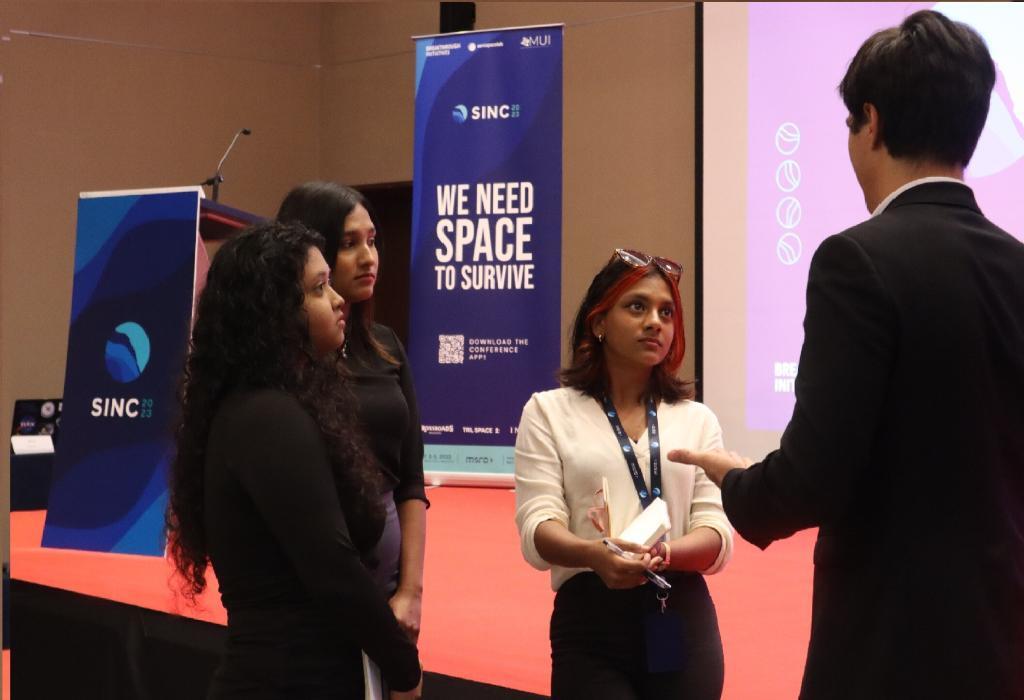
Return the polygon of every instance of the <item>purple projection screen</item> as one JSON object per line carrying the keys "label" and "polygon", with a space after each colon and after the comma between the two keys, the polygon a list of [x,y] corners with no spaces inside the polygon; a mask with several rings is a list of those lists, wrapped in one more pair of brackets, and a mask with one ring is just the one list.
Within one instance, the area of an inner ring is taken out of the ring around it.
{"label": "purple projection screen", "polygon": [[[1024,177],[1024,42],[1020,42],[1024,5],[1012,3],[750,3],[741,8],[705,8],[705,170],[733,162],[730,197],[714,193],[715,175],[705,179],[705,238],[712,253],[720,248],[713,236],[743,237],[742,248],[718,260],[705,258],[705,358],[717,363],[716,343],[735,343],[741,325],[734,325],[725,339],[715,339],[716,313],[744,314],[742,366],[711,371],[735,382],[744,377],[743,408],[732,411],[734,425],[723,419],[727,443],[730,433],[777,433],[784,428],[794,408],[793,384],[803,335],[804,295],[810,258],[823,239],[870,216],[848,161],[846,110],[836,88],[858,46],[875,31],[896,25],[915,10],[931,8],[974,27],[985,39],[997,65],[997,82],[986,127],[966,175],[986,216],[1016,236],[1024,236],[1024,211],[1019,197]],[[714,116],[730,106],[715,103],[728,96],[732,89],[732,109],[746,100],[745,130],[731,137],[745,140],[745,154],[716,154],[715,144],[728,142],[708,132],[729,127],[728,120]],[[741,276],[745,285],[743,310],[716,306],[716,276]],[[735,226],[709,229],[707,223],[717,221],[715,207],[736,207],[736,188],[744,188],[745,214],[732,215]],[[715,396],[741,397],[738,392],[719,392],[705,374],[705,400],[718,412]],[[711,81],[728,80],[730,74],[742,87],[721,89]],[[731,55],[711,42],[736,42]]]}

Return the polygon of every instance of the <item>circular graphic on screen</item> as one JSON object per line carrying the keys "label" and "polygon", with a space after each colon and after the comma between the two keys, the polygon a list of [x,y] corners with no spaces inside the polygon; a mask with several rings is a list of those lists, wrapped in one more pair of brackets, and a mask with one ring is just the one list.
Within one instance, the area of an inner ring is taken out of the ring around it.
{"label": "circular graphic on screen", "polygon": [[122,323],[116,327],[106,343],[105,352],[106,367],[111,377],[121,383],[127,383],[136,380],[146,368],[150,357],[150,341],[147,334],[139,324],[130,321]]}
{"label": "circular graphic on screen", "polygon": [[798,226],[802,217],[802,207],[798,199],[792,196],[788,196],[781,199],[776,208],[776,218],[779,225],[785,229],[792,229]]}
{"label": "circular graphic on screen", "polygon": [[796,152],[800,145],[800,131],[797,125],[791,122],[786,122],[778,127],[775,136],[775,148],[783,155],[791,155]]}
{"label": "circular graphic on screen", "polygon": [[795,190],[799,187],[801,179],[801,172],[799,164],[795,161],[790,159],[782,162],[778,167],[775,174],[775,180],[778,188],[784,192],[791,192]]}
{"label": "circular graphic on screen", "polygon": [[776,253],[778,258],[784,265],[791,266],[798,262],[802,254],[802,241],[794,232],[787,232],[780,237],[776,245]]}

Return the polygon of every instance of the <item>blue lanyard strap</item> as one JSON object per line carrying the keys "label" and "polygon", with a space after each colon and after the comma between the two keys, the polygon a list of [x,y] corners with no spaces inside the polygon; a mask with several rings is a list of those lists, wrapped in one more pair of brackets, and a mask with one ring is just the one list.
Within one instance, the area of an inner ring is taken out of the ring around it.
{"label": "blue lanyard strap", "polygon": [[649,441],[650,460],[651,489],[649,493],[629,438],[621,423],[617,411],[606,394],[602,399],[604,411],[618,440],[643,508],[649,506],[654,499],[661,496],[660,444],[657,411],[653,398],[648,397],[646,409],[647,429]]}

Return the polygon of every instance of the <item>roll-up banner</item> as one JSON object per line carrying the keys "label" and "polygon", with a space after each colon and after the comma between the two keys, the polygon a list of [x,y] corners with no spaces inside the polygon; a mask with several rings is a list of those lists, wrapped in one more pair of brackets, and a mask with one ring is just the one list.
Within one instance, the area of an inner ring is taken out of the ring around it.
{"label": "roll-up banner", "polygon": [[85,193],[79,199],[71,316],[60,438],[57,448],[42,545],[52,547],[161,556],[164,551],[164,514],[173,419],[176,412],[175,389],[185,358],[196,294],[205,280],[208,260],[198,233],[201,187],[171,189]]}
{"label": "roll-up banner", "polygon": [[409,353],[415,379],[425,447],[425,468],[432,483],[511,483],[515,439],[522,408],[533,392],[555,387],[560,354],[561,219],[562,214],[562,26],[556,25],[416,37],[416,85]]}

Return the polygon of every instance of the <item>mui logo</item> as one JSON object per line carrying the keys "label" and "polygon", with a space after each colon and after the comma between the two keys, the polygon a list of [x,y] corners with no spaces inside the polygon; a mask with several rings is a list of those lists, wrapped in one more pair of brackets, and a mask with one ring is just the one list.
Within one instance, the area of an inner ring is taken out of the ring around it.
{"label": "mui logo", "polygon": [[520,46],[523,48],[528,48],[549,47],[551,44],[551,34],[545,34],[543,35],[535,35],[531,37],[523,36],[520,41]]}
{"label": "mui logo", "polygon": [[143,328],[137,323],[129,321],[117,326],[107,341],[105,349],[105,360],[107,369],[111,377],[116,381],[122,383],[128,383],[137,379],[145,369],[149,361],[151,348],[148,336]]}
{"label": "mui logo", "polygon": [[468,110],[466,106],[462,104],[459,104],[454,107],[452,111],[452,118],[456,123],[461,124],[465,122],[468,117]]}

